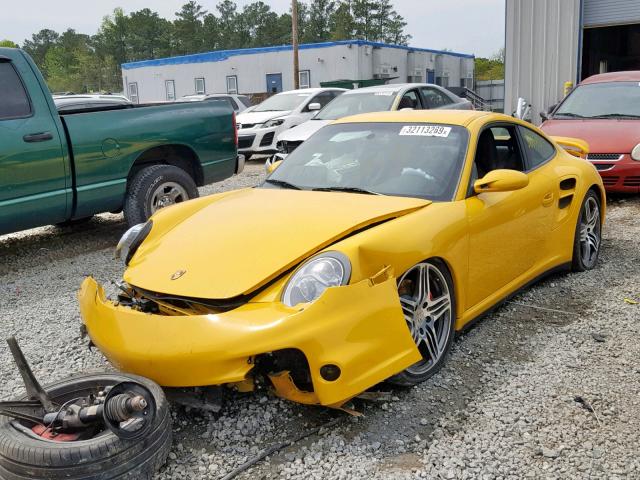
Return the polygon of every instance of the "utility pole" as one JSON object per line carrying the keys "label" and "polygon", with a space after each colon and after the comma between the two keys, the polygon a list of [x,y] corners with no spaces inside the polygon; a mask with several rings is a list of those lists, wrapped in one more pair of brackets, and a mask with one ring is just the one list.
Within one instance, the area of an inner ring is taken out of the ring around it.
{"label": "utility pole", "polygon": [[297,0],[292,0],[292,36],[293,58],[293,64],[294,86],[295,90],[299,88],[299,66],[298,43],[298,4]]}

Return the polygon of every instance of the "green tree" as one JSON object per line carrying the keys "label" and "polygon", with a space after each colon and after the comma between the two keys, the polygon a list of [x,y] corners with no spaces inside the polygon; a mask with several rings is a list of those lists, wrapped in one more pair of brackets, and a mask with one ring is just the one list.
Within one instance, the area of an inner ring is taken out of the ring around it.
{"label": "green tree", "polygon": [[497,80],[504,79],[505,72],[504,69],[504,49],[501,49],[490,58],[477,57],[475,60],[475,72],[476,80]]}
{"label": "green tree", "polygon": [[48,74],[45,65],[45,58],[47,51],[55,45],[59,37],[58,33],[49,29],[42,29],[37,33],[32,35],[31,40],[25,40],[22,47],[32,58],[41,69],[43,75],[46,79]]}
{"label": "green tree", "polygon": [[203,19],[206,15],[208,11],[203,10],[202,6],[192,0],[183,5],[180,11],[176,12],[176,19],[173,23],[175,44],[174,46],[176,53],[183,55],[188,54],[197,53],[203,51],[204,42],[203,31]]}
{"label": "green tree", "polygon": [[165,57],[172,54],[171,42],[172,26],[171,22],[161,17],[157,13],[147,8],[131,13],[127,22],[125,40],[130,60],[138,60],[151,59]]}
{"label": "green tree", "polygon": [[333,0],[312,0],[308,9],[308,18],[306,21],[306,27],[303,35],[300,41],[307,42],[323,42],[331,39],[332,29],[332,21],[336,13],[336,2]]}
{"label": "green tree", "polygon": [[10,40],[6,39],[2,40],[0,40],[0,47],[15,48],[19,48],[18,44],[17,44]]}
{"label": "green tree", "polygon": [[354,20],[351,11],[350,1],[341,1],[338,5],[331,19],[331,40],[345,40],[354,38]]}
{"label": "green tree", "polygon": [[219,48],[224,49],[241,48],[238,44],[239,36],[239,16],[235,2],[231,0],[224,0],[217,4],[216,8],[220,15],[218,20],[219,30]]}

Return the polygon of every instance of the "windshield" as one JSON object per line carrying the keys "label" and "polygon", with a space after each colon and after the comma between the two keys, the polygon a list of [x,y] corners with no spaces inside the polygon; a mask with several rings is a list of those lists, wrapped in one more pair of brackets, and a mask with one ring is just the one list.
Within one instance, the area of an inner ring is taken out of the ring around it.
{"label": "windshield", "polygon": [[275,95],[269,98],[254,108],[253,112],[280,111],[289,111],[294,109],[304,102],[310,95],[310,93],[286,93]]}
{"label": "windshield", "polygon": [[438,201],[451,201],[454,195],[460,178],[468,141],[468,131],[464,127],[438,124],[362,123],[332,125],[326,126],[293,151],[263,184],[263,188],[279,188],[337,190],[423,198]]}
{"label": "windshield", "polygon": [[552,118],[608,118],[623,117],[640,118],[640,84],[636,82],[612,82],[606,83],[587,84],[576,88],[554,113]]}
{"label": "windshield", "polygon": [[356,114],[390,110],[397,92],[393,90],[381,90],[381,91],[362,93],[350,93],[339,96],[331,102],[314,117],[315,120],[333,120]]}

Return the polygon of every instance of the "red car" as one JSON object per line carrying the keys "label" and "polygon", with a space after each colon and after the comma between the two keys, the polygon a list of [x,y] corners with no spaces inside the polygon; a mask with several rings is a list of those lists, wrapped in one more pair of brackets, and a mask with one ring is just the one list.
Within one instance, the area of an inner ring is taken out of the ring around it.
{"label": "red car", "polygon": [[580,83],[550,114],[541,127],[548,135],[580,138],[588,142],[590,149],[588,157],[600,173],[607,191],[614,192],[640,193],[640,71],[606,73],[592,76]]}

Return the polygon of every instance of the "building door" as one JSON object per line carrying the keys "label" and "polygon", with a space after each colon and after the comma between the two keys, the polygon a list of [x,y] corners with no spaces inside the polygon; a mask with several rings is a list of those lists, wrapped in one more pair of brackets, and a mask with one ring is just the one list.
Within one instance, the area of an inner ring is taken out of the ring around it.
{"label": "building door", "polygon": [[427,69],[426,74],[426,79],[427,83],[431,83],[431,84],[435,83],[435,70],[431,69]]}
{"label": "building door", "polygon": [[636,24],[589,28],[584,29],[582,57],[582,67],[581,78],[583,79],[594,74],[618,71],[640,70],[640,23]]}
{"label": "building door", "polygon": [[275,74],[267,74],[266,76],[267,92],[271,94],[282,92],[283,88],[282,83],[282,73],[277,73]]}

